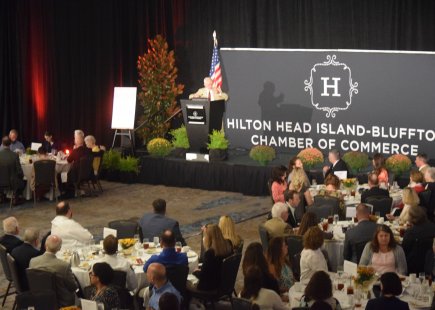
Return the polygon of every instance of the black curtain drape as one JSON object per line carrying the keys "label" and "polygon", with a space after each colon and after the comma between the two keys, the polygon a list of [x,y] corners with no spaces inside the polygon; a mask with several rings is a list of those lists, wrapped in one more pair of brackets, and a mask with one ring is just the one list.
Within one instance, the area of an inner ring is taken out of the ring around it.
{"label": "black curtain drape", "polygon": [[0,105],[1,134],[5,134],[11,128],[17,128],[21,134],[21,140],[27,144],[42,139],[43,132],[48,129],[60,139],[71,143],[73,130],[80,127],[87,134],[94,134],[99,142],[109,144],[113,134],[110,128],[113,90],[113,86],[137,86],[136,60],[146,50],[146,39],[162,33],[167,39],[171,48],[175,49],[180,82],[186,85],[184,97],[201,85],[203,76],[208,75],[212,45],[212,31],[217,30],[220,47],[309,48],[410,50],[435,51],[435,1],[395,0],[240,0],[103,0],[1,0],[0,5]]}

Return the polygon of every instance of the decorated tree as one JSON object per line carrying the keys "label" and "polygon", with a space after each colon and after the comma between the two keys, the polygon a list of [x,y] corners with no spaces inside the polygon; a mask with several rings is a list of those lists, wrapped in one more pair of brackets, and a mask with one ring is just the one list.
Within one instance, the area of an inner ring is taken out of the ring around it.
{"label": "decorated tree", "polygon": [[161,35],[157,35],[154,39],[148,39],[148,48],[144,55],[138,57],[137,65],[139,76],[138,82],[140,87],[138,94],[138,99],[143,109],[143,114],[139,119],[140,124],[145,122],[145,125],[140,129],[139,134],[143,139],[143,143],[145,144],[152,139],[158,137],[163,137],[169,129],[169,123],[164,122],[176,109],[176,97],[183,93],[184,85],[176,83],[177,75],[178,70],[175,65],[175,61],[174,52],[168,50],[168,45],[166,41]]}

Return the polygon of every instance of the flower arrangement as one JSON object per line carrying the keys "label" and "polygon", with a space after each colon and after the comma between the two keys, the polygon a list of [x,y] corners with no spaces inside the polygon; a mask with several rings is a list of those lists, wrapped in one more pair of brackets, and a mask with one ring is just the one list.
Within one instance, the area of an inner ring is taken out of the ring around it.
{"label": "flower arrangement", "polygon": [[257,145],[257,146],[252,147],[249,154],[250,158],[260,163],[261,165],[266,166],[268,162],[272,161],[276,157],[276,153],[274,148],[270,146],[261,145]]}
{"label": "flower arrangement", "polygon": [[136,174],[140,173],[139,172],[139,159],[135,157],[129,156],[125,157],[127,158],[121,158],[121,159],[119,163],[119,170],[123,172],[132,172]]}
{"label": "flower arrangement", "polygon": [[176,148],[189,149],[189,147],[190,147],[186,128],[183,124],[180,128],[174,129],[170,131],[170,135],[173,137],[171,141],[175,149]]}
{"label": "flower arrangement", "polygon": [[306,168],[307,169],[309,169],[324,162],[324,158],[322,153],[316,148],[307,148],[303,150],[297,155],[301,160]]}
{"label": "flower arrangement", "polygon": [[358,266],[357,269],[357,275],[354,279],[355,286],[358,287],[365,289],[368,289],[370,286],[376,279],[375,271],[373,267],[369,266]]}
{"label": "flower arrangement", "polygon": [[27,149],[26,147],[25,154],[28,155],[35,155],[37,152],[33,150],[29,147]]}
{"label": "flower arrangement", "polygon": [[121,158],[121,153],[117,151],[113,150],[111,150],[104,152],[104,153],[102,161],[102,168],[106,170],[113,171],[119,170]]}
{"label": "flower arrangement", "polygon": [[360,152],[355,151],[351,151],[344,154],[342,159],[344,160],[350,169],[353,173],[358,173],[369,165],[369,159],[367,154]]}
{"label": "flower arrangement", "polygon": [[120,239],[119,242],[120,243],[122,248],[125,249],[127,249],[133,246],[134,244],[135,246],[136,240],[132,238],[126,238],[124,239]]}
{"label": "flower arrangement", "polygon": [[357,187],[356,186],[357,179],[355,178],[346,178],[348,179],[344,179],[341,181],[344,187],[349,189]]}
{"label": "flower arrangement", "polygon": [[229,141],[226,139],[225,134],[223,130],[213,130],[211,135],[210,133],[209,135],[210,141],[211,142],[206,145],[209,150],[216,149],[224,150],[228,149]]}
{"label": "flower arrangement", "polygon": [[168,156],[170,153],[172,149],[172,144],[167,140],[163,138],[155,138],[148,142],[147,146],[147,150],[152,156],[163,157]]}
{"label": "flower arrangement", "polygon": [[386,168],[397,176],[399,176],[408,171],[411,169],[412,164],[411,160],[407,156],[400,154],[396,154],[391,156],[386,160]]}

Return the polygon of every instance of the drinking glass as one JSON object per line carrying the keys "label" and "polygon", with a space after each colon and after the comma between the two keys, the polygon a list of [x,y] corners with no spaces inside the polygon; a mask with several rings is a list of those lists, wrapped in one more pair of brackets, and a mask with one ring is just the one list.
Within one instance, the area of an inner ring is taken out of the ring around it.
{"label": "drinking glass", "polygon": [[337,225],[339,220],[339,215],[338,214],[334,214],[334,220],[333,218],[334,224],[335,225]]}
{"label": "drinking glass", "polygon": [[312,185],[315,186],[317,185],[317,183],[316,179],[312,179]]}
{"label": "drinking glass", "polygon": [[159,245],[159,237],[157,236],[156,235],[153,239],[153,241],[155,245],[155,247],[159,247],[160,243]]}
{"label": "drinking glass", "polygon": [[421,283],[422,285],[424,281],[425,281],[426,277],[426,276],[424,272],[420,272],[419,275],[419,279]]}

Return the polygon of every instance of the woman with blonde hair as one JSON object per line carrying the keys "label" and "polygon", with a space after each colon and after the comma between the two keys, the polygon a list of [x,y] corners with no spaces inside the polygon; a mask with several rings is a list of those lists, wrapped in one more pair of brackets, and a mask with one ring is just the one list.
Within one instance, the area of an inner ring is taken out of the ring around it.
{"label": "woman with blonde hair", "polygon": [[235,224],[231,217],[227,215],[225,215],[220,217],[218,225],[222,232],[223,237],[226,239],[231,241],[233,248],[236,252],[241,252],[241,247],[243,247],[243,241],[240,237],[240,236],[236,234],[235,225]]}
{"label": "woman with blonde hair", "polygon": [[309,182],[304,170],[301,168],[295,168],[292,172],[292,180],[289,186],[289,190],[293,190],[300,194],[300,199],[301,201],[299,207],[305,208],[305,205],[309,206],[313,204],[313,199],[309,190],[309,186],[310,186]]}
{"label": "woman with blonde hair", "polygon": [[194,274],[199,280],[197,287],[200,290],[208,291],[217,289],[220,283],[220,272],[222,261],[233,253],[231,242],[225,239],[218,225],[214,224],[209,224],[204,229],[204,244],[205,250],[203,258],[203,264],[201,269],[194,272]]}
{"label": "woman with blonde hair", "polygon": [[399,219],[399,223],[403,225],[407,223],[409,218],[409,209],[414,207],[418,207],[420,202],[420,200],[416,192],[413,188],[404,188],[402,192],[402,198],[403,208],[401,213],[400,214]]}

